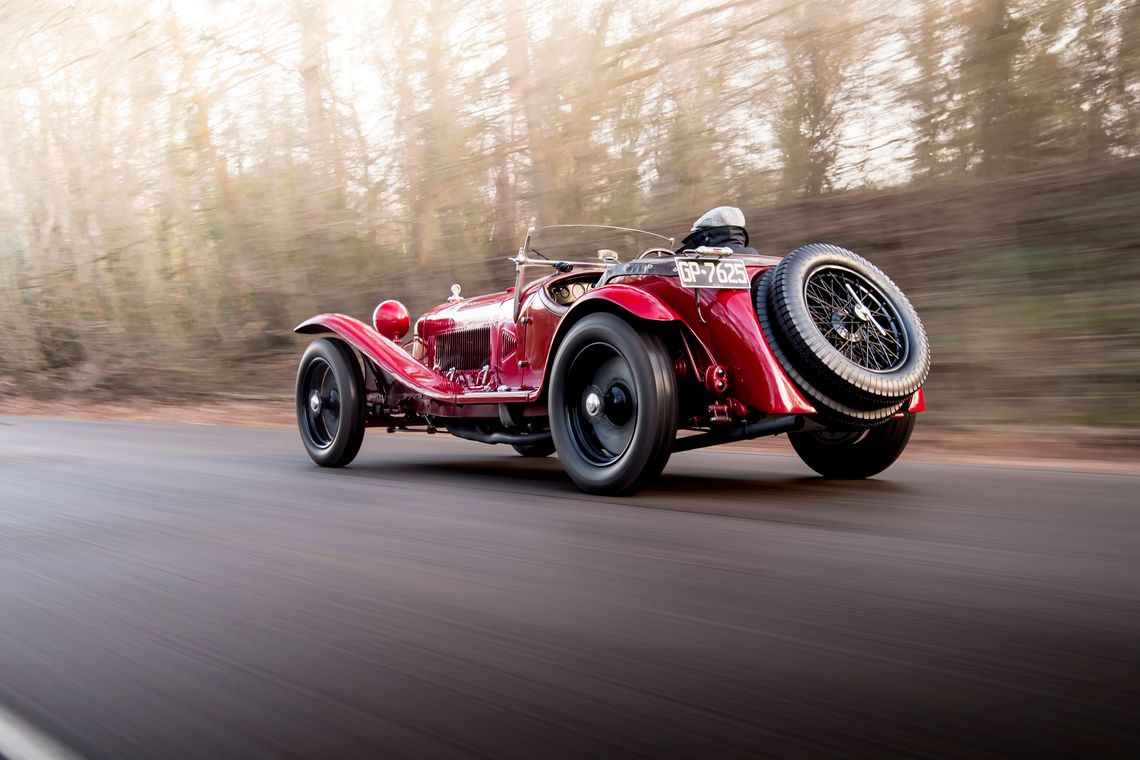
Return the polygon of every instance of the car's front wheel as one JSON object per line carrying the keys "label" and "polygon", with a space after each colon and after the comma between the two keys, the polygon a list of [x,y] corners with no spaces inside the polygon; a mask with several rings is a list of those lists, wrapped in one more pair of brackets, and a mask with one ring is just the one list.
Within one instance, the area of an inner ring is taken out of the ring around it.
{"label": "car's front wheel", "polygon": [[838,479],[863,479],[882,472],[896,460],[905,448],[914,428],[916,416],[908,412],[874,428],[848,431],[824,431],[789,433],[788,437],[794,449],[804,463],[824,477]]}
{"label": "car's front wheel", "polygon": [[676,432],[678,402],[675,372],[662,340],[656,335],[640,332],[622,318],[605,312],[587,316],[573,326],[559,348],[552,367],[549,410],[552,438],[567,473],[584,492],[623,496],[641,489],[661,472],[669,457]]}
{"label": "car's front wheel", "polygon": [[298,372],[296,384],[296,407],[299,430],[306,449],[313,461],[324,467],[343,467],[352,461],[360,449],[365,429],[363,402],[363,380],[360,366],[353,351],[342,341],[325,338],[313,341],[304,354]]}

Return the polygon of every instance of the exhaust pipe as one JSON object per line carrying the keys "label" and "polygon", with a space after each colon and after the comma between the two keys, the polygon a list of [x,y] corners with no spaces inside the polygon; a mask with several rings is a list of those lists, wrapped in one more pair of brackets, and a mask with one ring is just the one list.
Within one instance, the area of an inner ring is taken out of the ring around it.
{"label": "exhaust pipe", "polygon": [[549,431],[525,433],[521,432],[498,431],[488,432],[473,426],[466,426],[458,424],[449,424],[445,426],[449,433],[460,438],[490,444],[529,445],[547,443],[551,442],[551,435]]}
{"label": "exhaust pipe", "polygon": [[675,453],[727,443],[792,432],[802,429],[804,425],[804,418],[792,415],[772,418],[749,423],[742,423],[717,429],[713,431],[675,440],[672,451]]}

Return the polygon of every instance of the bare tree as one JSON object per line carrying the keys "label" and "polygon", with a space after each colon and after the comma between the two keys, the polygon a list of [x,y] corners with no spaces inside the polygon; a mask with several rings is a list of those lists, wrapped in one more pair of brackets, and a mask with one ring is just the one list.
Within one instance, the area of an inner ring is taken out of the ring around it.
{"label": "bare tree", "polygon": [[843,17],[834,3],[809,2],[801,5],[784,39],[784,69],[788,85],[781,95],[784,105],[780,108],[775,130],[783,165],[783,190],[786,196],[818,196],[830,188],[832,170],[838,154],[842,116],[842,101],[847,55],[851,48],[849,32],[842,23]]}

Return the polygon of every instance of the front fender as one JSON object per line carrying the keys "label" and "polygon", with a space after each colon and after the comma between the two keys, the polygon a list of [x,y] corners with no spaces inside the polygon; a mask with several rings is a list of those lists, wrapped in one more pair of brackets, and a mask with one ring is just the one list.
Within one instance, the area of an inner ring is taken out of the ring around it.
{"label": "front fender", "polygon": [[624,317],[656,323],[683,322],[682,318],[667,304],[652,294],[638,288],[620,284],[610,284],[593,290],[575,301],[560,322],[550,343],[541,383],[537,395],[543,395],[550,384],[550,372],[554,358],[563,339],[576,322],[593,313],[608,312]]}
{"label": "front fender", "polygon": [[419,362],[398,345],[361,321],[343,314],[329,313],[316,316],[298,325],[293,331],[304,334],[334,333],[342,338],[376,365],[396,382],[407,387],[415,392],[437,401],[453,403],[461,389],[457,384]]}
{"label": "front fender", "polygon": [[[551,343],[549,356],[552,360],[564,336],[575,323],[589,314],[604,311],[651,322],[683,322],[682,318],[668,305],[654,295],[638,288],[620,284],[611,284],[595,289],[578,299],[571,307],[559,324]],[[551,362],[547,362],[548,369]]]}
{"label": "front fender", "polygon": [[575,302],[563,320],[563,324],[572,323],[578,319],[573,318],[576,313],[580,315],[605,308],[601,302],[611,305],[630,315],[643,320],[661,322],[680,321],[681,317],[670,307],[658,298],[642,289],[622,284],[609,284],[593,290],[580,298]]}

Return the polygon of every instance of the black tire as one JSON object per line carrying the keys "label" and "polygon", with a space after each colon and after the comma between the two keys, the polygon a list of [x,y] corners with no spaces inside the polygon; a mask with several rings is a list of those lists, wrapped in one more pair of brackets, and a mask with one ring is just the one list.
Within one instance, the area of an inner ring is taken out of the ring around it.
{"label": "black tire", "polygon": [[550,374],[549,414],[553,440],[563,466],[574,482],[585,492],[612,495],[627,495],[638,491],[659,475],[669,458],[677,429],[678,401],[675,369],[659,336],[641,332],[620,317],[605,312],[587,316],[572,327],[557,351]]}
{"label": "black tire", "polygon": [[805,377],[789,359],[776,335],[774,321],[769,314],[767,294],[775,270],[769,268],[754,284],[754,302],[759,322],[767,344],[781,366],[807,399],[816,409],[821,421],[840,428],[865,428],[879,424],[889,419],[900,410],[904,404],[897,402],[871,410],[853,407],[830,397]]}
{"label": "black tire", "polygon": [[789,433],[788,437],[794,449],[804,463],[824,477],[839,479],[863,479],[882,472],[896,460],[905,448],[911,436],[915,423],[916,415],[908,413],[869,430],[853,431],[828,431]]}
{"label": "black tire", "polygon": [[867,260],[846,249],[824,244],[813,244],[796,249],[774,268],[766,295],[775,335],[792,367],[827,398],[861,410],[876,410],[900,405],[925,382],[930,366],[930,351],[926,333],[911,303],[893,281]]}
{"label": "black tire", "polygon": [[531,458],[540,458],[547,457],[555,452],[555,447],[552,440],[548,442],[531,444],[523,444],[511,445],[520,456]]}
{"label": "black tire", "polygon": [[348,465],[356,456],[361,446],[365,430],[363,377],[360,365],[353,351],[341,340],[324,338],[312,342],[302,357],[296,380],[296,407],[299,430],[306,449],[313,461],[324,467],[342,467]]}

